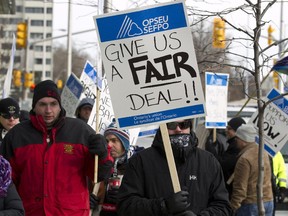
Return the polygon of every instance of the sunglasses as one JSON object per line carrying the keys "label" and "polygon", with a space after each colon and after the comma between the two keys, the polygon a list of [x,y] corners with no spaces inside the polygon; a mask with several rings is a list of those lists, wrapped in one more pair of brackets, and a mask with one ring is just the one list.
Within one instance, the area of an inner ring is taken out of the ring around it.
{"label": "sunglasses", "polygon": [[5,119],[9,119],[13,117],[15,119],[19,118],[21,116],[18,114],[13,114],[1,113],[0,116],[4,118]]}
{"label": "sunglasses", "polygon": [[170,122],[166,124],[168,129],[170,130],[174,130],[179,126],[180,129],[182,130],[186,129],[190,127],[190,123],[189,121],[185,121],[183,122]]}

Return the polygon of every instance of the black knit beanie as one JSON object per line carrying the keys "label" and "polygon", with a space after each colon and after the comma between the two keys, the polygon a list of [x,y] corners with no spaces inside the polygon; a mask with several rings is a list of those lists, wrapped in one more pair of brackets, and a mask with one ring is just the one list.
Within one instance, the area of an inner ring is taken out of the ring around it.
{"label": "black knit beanie", "polygon": [[9,115],[20,114],[20,112],[19,103],[14,99],[9,97],[7,98],[1,99],[0,104],[0,113],[6,114]]}
{"label": "black knit beanie", "polygon": [[242,124],[246,124],[246,123],[241,117],[236,117],[232,118],[228,123],[228,127],[229,125],[235,132]]}
{"label": "black knit beanie", "polygon": [[32,108],[34,108],[38,100],[45,97],[51,97],[57,99],[59,103],[60,107],[62,107],[61,104],[61,99],[60,94],[58,90],[57,85],[51,80],[46,80],[37,84],[34,90],[34,92],[32,104]]}

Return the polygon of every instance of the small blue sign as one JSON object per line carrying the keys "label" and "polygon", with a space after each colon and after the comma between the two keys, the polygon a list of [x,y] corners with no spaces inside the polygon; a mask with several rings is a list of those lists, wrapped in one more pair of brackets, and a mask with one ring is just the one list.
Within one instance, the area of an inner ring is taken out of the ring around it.
{"label": "small blue sign", "polygon": [[221,74],[217,73],[219,74],[206,74],[206,85],[223,86],[227,86],[228,81],[228,77],[227,74]]}
{"label": "small blue sign", "polygon": [[280,97],[272,102],[275,104],[279,109],[280,109],[288,115],[288,100],[283,96],[279,97],[280,95],[280,94],[276,89],[272,89],[268,95],[267,98],[270,100],[275,99],[273,98]]}
{"label": "small blue sign", "polygon": [[104,42],[134,37],[146,35],[164,31],[187,27],[184,9],[182,3],[178,3],[176,4],[166,5],[135,12],[127,13],[106,17],[96,18],[96,22],[99,30],[100,37],[100,41]]}
{"label": "small blue sign", "polygon": [[81,94],[83,90],[83,87],[72,74],[67,81],[66,85],[75,96],[79,99]]}
{"label": "small blue sign", "polygon": [[88,62],[85,64],[84,71],[90,78],[93,82],[94,83],[96,84],[99,89],[102,89],[102,80],[98,77],[97,76],[97,72],[95,68]]}

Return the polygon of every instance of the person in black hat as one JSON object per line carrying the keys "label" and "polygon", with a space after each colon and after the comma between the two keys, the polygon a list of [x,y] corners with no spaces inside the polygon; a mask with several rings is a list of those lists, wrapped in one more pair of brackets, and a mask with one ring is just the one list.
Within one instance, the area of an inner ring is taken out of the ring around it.
{"label": "person in black hat", "polygon": [[186,119],[167,123],[168,132],[175,163],[180,186],[179,190],[175,192],[171,178],[164,148],[164,144],[160,128],[157,132],[151,146],[139,152],[129,159],[119,190],[117,197],[117,211],[118,215],[133,216],[145,216],[149,215],[158,216],[166,216],[170,215],[185,216],[208,215],[227,216],[232,214],[228,197],[228,193],[226,189],[222,172],[220,165],[216,158],[210,153],[197,147],[198,143],[198,139],[192,129],[191,120]]}
{"label": "person in black hat", "polygon": [[236,136],[236,132],[238,128],[242,125],[246,123],[244,119],[240,117],[234,117],[228,121],[226,129],[226,133],[228,146],[227,150],[218,158],[222,168],[227,189],[229,193],[230,198],[231,197],[232,191],[232,181],[231,183],[227,183],[227,182],[233,173],[237,162],[237,158],[240,151],[240,150],[241,149],[237,148]]}
{"label": "person in black hat", "polygon": [[20,110],[18,102],[14,99],[9,97],[0,100],[0,146],[7,132],[17,124],[19,123]]}
{"label": "person in black hat", "polygon": [[12,176],[20,196],[22,198],[26,214],[30,216],[49,215],[77,215],[88,216],[90,211],[89,204],[89,197],[87,180],[87,176],[93,180],[94,176],[95,153],[99,158],[98,181],[102,181],[101,176],[106,176],[110,174],[99,172],[107,156],[107,143],[103,135],[98,134],[88,125],[79,119],[66,117],[66,112],[61,103],[61,99],[56,84],[50,80],[45,80],[36,85],[34,92],[30,114],[30,120],[24,121],[12,128],[6,135],[0,148],[0,152],[11,164],[13,172]]}

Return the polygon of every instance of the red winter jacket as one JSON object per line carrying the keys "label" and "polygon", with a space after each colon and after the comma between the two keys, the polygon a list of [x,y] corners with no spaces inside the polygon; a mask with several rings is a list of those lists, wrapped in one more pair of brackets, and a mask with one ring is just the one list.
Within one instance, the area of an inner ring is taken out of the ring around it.
{"label": "red winter jacket", "polygon": [[[86,175],[93,179],[94,173],[94,156],[89,153],[88,146],[92,144],[93,136],[95,139],[95,131],[88,125],[79,119],[65,118],[63,113],[62,116],[49,133],[41,116],[30,115],[32,121],[26,121],[19,124],[12,128],[7,134],[1,147],[0,152],[10,161],[13,172],[13,179],[18,190],[19,194],[22,199],[27,216],[84,216],[89,215],[89,196]],[[100,157],[107,154],[107,147],[102,144]]]}

